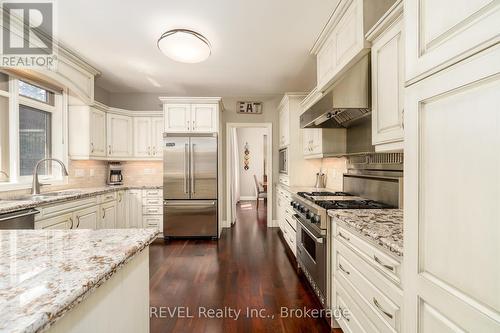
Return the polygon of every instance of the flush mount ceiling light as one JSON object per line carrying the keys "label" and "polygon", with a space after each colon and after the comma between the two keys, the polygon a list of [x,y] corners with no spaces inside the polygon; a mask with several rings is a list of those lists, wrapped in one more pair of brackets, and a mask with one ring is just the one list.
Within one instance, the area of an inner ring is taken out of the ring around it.
{"label": "flush mount ceiling light", "polygon": [[175,61],[187,63],[198,63],[207,59],[211,53],[211,49],[209,41],[202,35],[194,31],[186,29],[173,29],[162,34],[157,43],[159,49],[167,56]]}

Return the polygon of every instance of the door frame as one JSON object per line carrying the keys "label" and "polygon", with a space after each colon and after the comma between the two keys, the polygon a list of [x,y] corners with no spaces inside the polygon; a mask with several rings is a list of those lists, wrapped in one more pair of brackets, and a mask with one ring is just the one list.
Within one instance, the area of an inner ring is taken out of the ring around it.
{"label": "door frame", "polygon": [[229,171],[232,165],[230,157],[232,153],[233,145],[231,135],[232,129],[243,128],[263,128],[267,129],[267,145],[268,147],[266,159],[267,160],[266,167],[267,181],[268,185],[267,190],[267,214],[266,223],[267,227],[274,227],[273,212],[273,159],[272,161],[273,153],[273,144],[272,122],[264,122],[262,123],[226,123],[226,173],[226,227],[230,228],[233,219],[232,215],[231,196],[231,177]]}

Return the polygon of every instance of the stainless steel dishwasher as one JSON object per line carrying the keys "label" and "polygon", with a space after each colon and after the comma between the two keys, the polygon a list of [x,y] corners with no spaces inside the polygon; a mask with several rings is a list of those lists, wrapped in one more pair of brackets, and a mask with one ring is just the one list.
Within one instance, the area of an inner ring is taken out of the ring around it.
{"label": "stainless steel dishwasher", "polygon": [[35,209],[26,209],[24,210],[18,211],[4,214],[0,214],[0,230],[15,229],[34,229],[34,216],[40,212]]}

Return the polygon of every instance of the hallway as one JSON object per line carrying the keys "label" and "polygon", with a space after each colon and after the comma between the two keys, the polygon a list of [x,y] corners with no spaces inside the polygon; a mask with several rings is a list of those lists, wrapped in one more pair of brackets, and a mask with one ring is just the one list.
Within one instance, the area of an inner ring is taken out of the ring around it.
{"label": "hallway", "polygon": [[[242,202],[237,209],[237,223],[230,229],[225,229],[219,242],[206,240],[179,240],[171,241],[166,245],[160,240],[150,247],[150,303],[154,311],[158,310],[151,320],[151,332],[330,332],[329,327],[324,319],[304,318],[285,318],[280,315],[281,308],[296,309],[312,309],[319,308],[319,303],[315,300],[302,277],[298,277],[296,271],[287,255],[283,244],[278,234],[278,228],[266,228],[266,205],[260,205],[257,213],[254,202]],[[229,308],[236,311],[241,310],[239,317],[235,321],[236,313],[231,311],[233,318],[215,319],[208,319],[208,308],[226,310],[226,315]],[[253,314],[247,316],[247,310]],[[160,306],[165,313],[161,314]]]}

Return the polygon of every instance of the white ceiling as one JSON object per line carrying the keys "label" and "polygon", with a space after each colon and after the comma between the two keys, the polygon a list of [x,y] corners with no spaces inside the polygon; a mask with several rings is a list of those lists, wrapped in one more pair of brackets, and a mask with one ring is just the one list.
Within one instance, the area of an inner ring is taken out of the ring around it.
{"label": "white ceiling", "polygon": [[[315,86],[315,61],[309,51],[339,0],[141,0],[65,0],[57,1],[58,19],[58,39],[79,54],[102,72],[102,77],[98,79],[98,85],[111,92],[135,92],[166,93],[170,95],[228,96],[274,94],[289,91],[306,91]],[[209,39],[212,45],[212,54],[207,61],[197,64],[184,64],[175,62],[166,57],[157,49],[156,41],[163,32],[173,28],[186,28],[196,30]]]}

